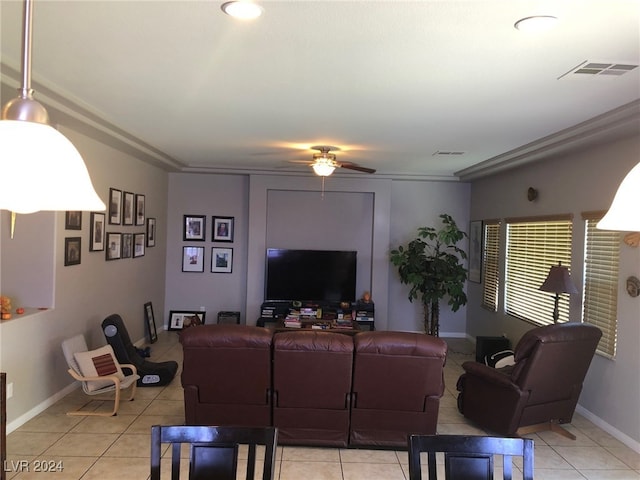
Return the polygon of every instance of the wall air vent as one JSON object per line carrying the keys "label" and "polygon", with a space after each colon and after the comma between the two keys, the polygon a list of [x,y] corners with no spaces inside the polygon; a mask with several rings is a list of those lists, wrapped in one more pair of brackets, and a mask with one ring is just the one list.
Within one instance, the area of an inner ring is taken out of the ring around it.
{"label": "wall air vent", "polygon": [[586,61],[559,77],[559,79],[568,75],[590,75],[621,76],[639,67],[635,64],[620,63],[592,62]]}

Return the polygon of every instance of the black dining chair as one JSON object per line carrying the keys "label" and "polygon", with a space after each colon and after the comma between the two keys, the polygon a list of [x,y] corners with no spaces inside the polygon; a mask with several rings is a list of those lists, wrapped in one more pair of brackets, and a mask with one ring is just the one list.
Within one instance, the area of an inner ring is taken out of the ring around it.
{"label": "black dining chair", "polygon": [[188,480],[236,480],[238,468],[238,451],[240,445],[248,445],[246,469],[246,480],[253,480],[255,475],[257,446],[264,445],[264,458],[262,480],[272,480],[274,476],[277,441],[277,429],[273,427],[200,426],[170,425],[172,426],[153,425],[151,431],[151,480],[161,480],[161,468],[162,444],[171,444],[171,480],[179,480],[181,467],[181,448],[183,444],[189,445],[188,466]]}
{"label": "black dining chair", "polygon": [[501,455],[503,459],[503,480],[512,480],[512,456],[519,456],[523,458],[523,480],[533,480],[534,458],[534,443],[532,439],[482,436],[446,435],[408,435],[409,475],[410,480],[422,480],[420,453],[426,452],[428,464],[428,480],[437,480],[436,453],[444,453],[445,480],[494,480],[494,455]]}

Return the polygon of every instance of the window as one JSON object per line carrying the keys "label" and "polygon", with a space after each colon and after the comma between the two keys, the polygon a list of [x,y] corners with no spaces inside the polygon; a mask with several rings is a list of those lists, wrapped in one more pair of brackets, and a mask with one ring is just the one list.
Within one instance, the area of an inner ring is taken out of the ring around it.
{"label": "window", "polygon": [[484,222],[484,238],[483,263],[482,267],[483,288],[482,306],[494,312],[498,310],[498,298],[500,285],[499,278],[499,244],[500,222],[496,220],[493,220]]}
{"label": "window", "polygon": [[586,231],[585,238],[584,283],[582,315],[582,321],[598,327],[604,333],[597,348],[597,352],[609,358],[615,358],[617,337],[617,300],[619,267],[620,233],[615,231],[597,230],[596,225],[605,213],[583,213]]}
{"label": "window", "polygon": [[[518,220],[514,219],[507,220],[506,288],[505,307],[507,314],[541,325],[552,324],[555,296],[547,292],[540,291],[539,288],[547,277],[550,267],[559,263],[570,267],[571,258],[572,223],[570,215],[537,219]],[[561,294],[559,298],[559,323],[569,321],[569,295]]]}

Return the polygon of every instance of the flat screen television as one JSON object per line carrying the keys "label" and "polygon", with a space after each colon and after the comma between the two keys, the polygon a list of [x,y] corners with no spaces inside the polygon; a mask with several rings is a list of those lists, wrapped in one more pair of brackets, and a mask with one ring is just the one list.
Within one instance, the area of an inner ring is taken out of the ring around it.
{"label": "flat screen television", "polygon": [[269,248],[266,255],[265,301],[307,301],[328,302],[351,301],[355,300],[356,282],[357,251],[302,250]]}

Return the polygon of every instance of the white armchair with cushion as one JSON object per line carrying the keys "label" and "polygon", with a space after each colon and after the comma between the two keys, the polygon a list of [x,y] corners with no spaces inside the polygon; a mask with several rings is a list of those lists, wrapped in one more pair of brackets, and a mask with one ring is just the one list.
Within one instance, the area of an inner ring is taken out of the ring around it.
{"label": "white armchair with cushion", "polygon": [[[87,415],[110,416],[116,415],[119,407],[121,390],[132,388],[128,400],[133,400],[136,389],[136,383],[139,377],[135,366],[130,364],[119,364],[115,357],[112,347],[108,345],[89,351],[84,336],[80,334],[63,341],[62,346],[65,358],[69,367],[68,372],[76,380],[81,382],[83,390],[87,395],[99,395],[114,392],[114,404],[112,412],[96,411],[87,411],[79,410],[67,413],[70,415]],[[125,375],[122,368],[131,370],[131,374]]]}

